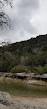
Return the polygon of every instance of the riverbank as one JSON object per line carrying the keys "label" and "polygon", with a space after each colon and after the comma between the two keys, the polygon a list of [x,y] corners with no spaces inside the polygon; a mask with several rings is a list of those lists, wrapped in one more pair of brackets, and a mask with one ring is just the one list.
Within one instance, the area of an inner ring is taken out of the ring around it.
{"label": "riverbank", "polygon": [[12,95],[22,97],[38,97],[36,98],[41,97],[39,98],[43,97],[41,98],[47,98],[47,83],[42,81],[31,81],[31,82],[28,80],[12,79],[13,78],[0,78],[0,91],[4,91],[10,93]]}

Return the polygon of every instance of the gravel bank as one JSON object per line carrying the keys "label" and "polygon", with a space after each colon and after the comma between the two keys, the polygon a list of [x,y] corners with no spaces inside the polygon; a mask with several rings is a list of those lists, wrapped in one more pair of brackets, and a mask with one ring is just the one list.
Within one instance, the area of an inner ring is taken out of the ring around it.
{"label": "gravel bank", "polygon": [[12,97],[14,98],[10,97],[10,95],[8,93],[4,92],[0,92],[0,109],[47,109],[47,98],[22,98],[24,97],[20,98],[19,96],[19,98],[15,97],[16,98]]}

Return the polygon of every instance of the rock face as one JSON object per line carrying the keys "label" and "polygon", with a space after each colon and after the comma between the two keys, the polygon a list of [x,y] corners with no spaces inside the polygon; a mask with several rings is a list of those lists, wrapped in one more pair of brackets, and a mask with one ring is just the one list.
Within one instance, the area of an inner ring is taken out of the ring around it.
{"label": "rock face", "polygon": [[27,99],[23,98],[21,99],[20,97],[19,101],[17,98],[13,99],[9,96],[11,95],[5,92],[1,92],[0,90],[0,109],[47,109],[47,98],[37,98]]}

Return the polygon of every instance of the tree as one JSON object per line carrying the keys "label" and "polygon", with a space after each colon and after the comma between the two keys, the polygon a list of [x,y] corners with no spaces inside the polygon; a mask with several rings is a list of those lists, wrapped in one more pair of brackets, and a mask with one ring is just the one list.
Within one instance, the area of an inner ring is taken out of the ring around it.
{"label": "tree", "polygon": [[12,0],[0,0],[0,28],[3,28],[4,25],[6,25],[10,27],[11,23],[11,19],[9,17],[4,11],[4,7],[8,5],[12,8]]}

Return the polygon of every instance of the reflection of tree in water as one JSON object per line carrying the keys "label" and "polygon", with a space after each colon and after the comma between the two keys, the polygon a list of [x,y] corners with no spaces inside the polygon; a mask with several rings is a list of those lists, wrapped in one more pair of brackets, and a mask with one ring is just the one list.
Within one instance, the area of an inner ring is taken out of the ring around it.
{"label": "reflection of tree in water", "polygon": [[11,9],[12,7],[12,0],[0,0],[0,28],[3,28],[4,25],[6,25],[10,27],[11,23],[11,19],[9,17],[4,11],[4,7],[10,5]]}

